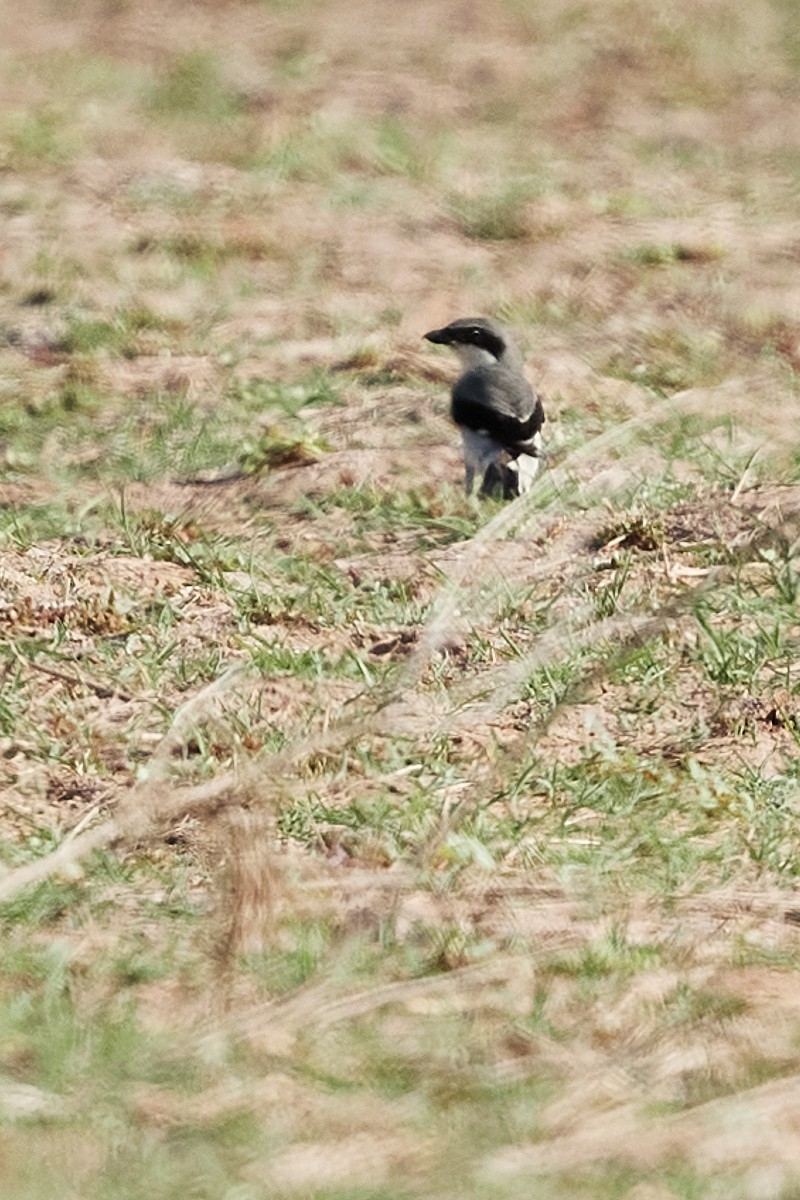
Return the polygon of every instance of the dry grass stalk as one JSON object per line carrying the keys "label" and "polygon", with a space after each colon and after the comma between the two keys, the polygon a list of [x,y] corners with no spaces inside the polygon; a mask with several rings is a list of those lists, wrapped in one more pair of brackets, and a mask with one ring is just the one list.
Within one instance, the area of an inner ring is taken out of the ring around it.
{"label": "dry grass stalk", "polygon": [[263,809],[253,811],[236,806],[225,813],[223,823],[225,846],[225,880],[220,900],[225,930],[219,950],[224,961],[229,962],[238,955],[257,953],[273,942],[275,937],[276,909],[280,879],[271,851],[272,828]]}
{"label": "dry grass stalk", "polygon": [[334,985],[328,981],[303,988],[293,995],[253,1006],[226,1019],[221,1024],[216,1020],[201,1031],[201,1037],[215,1042],[221,1033],[249,1038],[274,1031],[295,1034],[307,1027],[321,1030],[343,1021],[350,1021],[392,1004],[408,1004],[423,997],[439,996],[456,998],[471,988],[501,984],[531,974],[527,959],[511,956],[496,956],[489,961],[457,968],[444,975],[427,976],[388,984],[341,996],[330,995]]}
{"label": "dry grass stalk", "polygon": [[728,1169],[736,1165],[772,1164],[794,1174],[800,1167],[800,1134],[796,1117],[796,1099],[800,1076],[796,1074],[712,1100],[672,1116],[644,1117],[638,1106],[625,1103],[597,1116],[582,1121],[580,1127],[568,1135],[543,1140],[532,1146],[514,1148],[492,1155],[482,1170],[490,1177],[550,1169],[581,1169],[610,1159],[654,1166],[674,1156],[687,1156],[701,1168]]}

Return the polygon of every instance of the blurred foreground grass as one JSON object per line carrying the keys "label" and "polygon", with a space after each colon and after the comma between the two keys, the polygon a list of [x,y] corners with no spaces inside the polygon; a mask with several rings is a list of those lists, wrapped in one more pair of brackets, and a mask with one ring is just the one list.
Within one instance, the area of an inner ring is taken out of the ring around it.
{"label": "blurred foreground grass", "polygon": [[[798,1069],[796,886],[798,851],[800,431],[797,421],[798,40],[789,3],[466,3],[300,3],[39,6],[22,23],[7,8],[0,80],[0,638],[0,858],[0,1192],[11,1197],[398,1200],[408,1197],[793,1197],[800,1172],[794,1105]],[[515,326],[546,398],[552,467],[526,507],[468,503],[446,411],[447,362],[418,345],[425,328],[471,310],[496,314]]]}

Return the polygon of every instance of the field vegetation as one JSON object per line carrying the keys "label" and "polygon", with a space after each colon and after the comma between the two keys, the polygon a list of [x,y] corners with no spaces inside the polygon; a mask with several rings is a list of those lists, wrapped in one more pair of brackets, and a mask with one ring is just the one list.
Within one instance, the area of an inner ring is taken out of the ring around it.
{"label": "field vegetation", "polygon": [[[800,1192],[800,615],[800,32],[789,0],[484,0],[220,0],[216,1],[37,0],[23,12],[4,1],[0,73],[0,1192],[7,1200],[548,1200],[794,1200]],[[547,411],[548,466],[531,495],[507,505],[464,496],[458,437],[446,414],[455,362],[420,339],[426,330],[473,312],[514,326]]]}

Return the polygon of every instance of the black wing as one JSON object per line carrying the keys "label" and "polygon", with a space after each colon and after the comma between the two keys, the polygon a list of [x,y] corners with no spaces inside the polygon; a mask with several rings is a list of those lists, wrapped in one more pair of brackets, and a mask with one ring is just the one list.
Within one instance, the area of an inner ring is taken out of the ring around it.
{"label": "black wing", "polygon": [[542,402],[523,376],[500,367],[489,365],[466,372],[453,386],[451,413],[456,424],[475,430],[485,430],[487,434],[511,453],[525,452],[529,442],[541,428],[545,420]]}

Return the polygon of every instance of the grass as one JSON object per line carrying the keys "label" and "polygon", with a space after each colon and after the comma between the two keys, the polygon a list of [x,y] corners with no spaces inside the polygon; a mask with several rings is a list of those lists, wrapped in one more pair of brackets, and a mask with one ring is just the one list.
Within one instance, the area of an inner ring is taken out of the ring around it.
{"label": "grass", "polygon": [[530,231],[527,209],[531,196],[528,188],[520,184],[516,184],[490,195],[483,194],[477,197],[467,196],[456,196],[450,202],[450,208],[463,234],[470,239],[493,241],[518,240],[526,238]]}
{"label": "grass", "polygon": [[[89,33],[50,5],[11,31],[3,53],[0,206],[6,225],[0,286],[0,1193],[20,1197],[380,1200],[558,1197],[792,1197],[796,1189],[798,785],[800,779],[796,247],[793,241],[797,54],[786,4],[637,6],[489,3],[450,28],[442,11],[415,18],[284,0],[172,15],[110,5]],[[546,401],[549,463],[527,505],[466,499],[446,395],[452,365],[419,341],[426,327],[469,311],[495,314],[515,327]]]}

